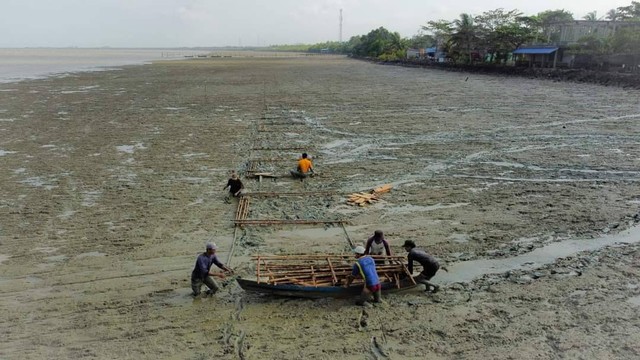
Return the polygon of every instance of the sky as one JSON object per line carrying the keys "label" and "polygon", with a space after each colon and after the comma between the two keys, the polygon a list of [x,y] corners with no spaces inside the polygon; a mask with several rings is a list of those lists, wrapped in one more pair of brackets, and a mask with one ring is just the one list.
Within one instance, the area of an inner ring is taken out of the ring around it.
{"label": "sky", "polygon": [[513,0],[447,0],[443,1],[423,0],[166,0],[0,0],[0,47],[202,47],[225,46],[263,46],[279,44],[308,44],[340,40],[340,8],[343,12],[342,40],[347,41],[351,36],[362,35],[382,26],[391,31],[397,31],[404,37],[415,36],[428,21],[442,19],[453,20],[463,13],[478,15],[485,11],[501,8],[508,10],[517,9],[529,16],[545,10],[564,9],[573,13],[575,19],[580,19],[588,12],[597,11],[599,18],[612,8],[631,5],[631,0],[539,0],[535,1]]}

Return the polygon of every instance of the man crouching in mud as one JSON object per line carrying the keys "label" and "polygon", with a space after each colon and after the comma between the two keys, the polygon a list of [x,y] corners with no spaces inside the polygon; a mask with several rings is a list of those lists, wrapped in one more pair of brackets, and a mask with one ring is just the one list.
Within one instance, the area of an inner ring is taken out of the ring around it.
{"label": "man crouching in mud", "polygon": [[227,267],[219,261],[216,255],[217,247],[215,243],[208,242],[206,245],[206,251],[198,256],[191,276],[192,296],[199,296],[201,292],[201,287],[203,283],[209,288],[205,294],[210,295],[215,294],[220,288],[216,281],[211,277],[214,276],[221,278],[226,276],[222,273],[212,273],[210,270],[212,265],[214,264],[218,267],[226,272],[233,273],[233,270]]}
{"label": "man crouching in mud", "polygon": [[360,298],[356,301],[356,305],[365,306],[372,293],[374,298],[374,303],[381,303],[381,287],[374,260],[369,256],[365,256],[365,248],[362,246],[357,246],[354,250],[356,261],[353,267],[352,273],[347,278],[347,282],[343,287],[348,288],[356,276],[361,276],[365,282],[363,288]]}
{"label": "man crouching in mud", "polygon": [[[406,240],[402,246],[408,253],[408,270],[409,274],[413,274],[413,262],[414,260],[421,264],[423,268],[422,272],[414,278],[417,283],[425,284],[425,291],[429,291],[433,287],[432,293],[439,291],[439,286],[430,282],[430,280],[436,273],[440,269],[440,265],[434,257],[426,253],[424,250],[416,248],[415,242],[411,240]],[[448,271],[444,266],[442,270]]]}

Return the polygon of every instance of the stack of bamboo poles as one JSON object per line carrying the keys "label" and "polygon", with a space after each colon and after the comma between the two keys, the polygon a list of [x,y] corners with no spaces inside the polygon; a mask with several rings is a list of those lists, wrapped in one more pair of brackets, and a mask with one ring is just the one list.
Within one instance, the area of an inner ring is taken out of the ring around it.
{"label": "stack of bamboo poles", "polygon": [[[320,255],[297,255],[275,256],[256,256],[252,258],[256,261],[256,277],[258,283],[267,283],[272,285],[289,284],[318,287],[329,286],[338,286],[346,283],[347,276],[351,274],[355,260],[352,254],[346,255],[324,254]],[[412,278],[404,262],[405,257],[397,256],[373,256],[373,258],[384,263],[375,265],[381,282],[394,282],[399,289],[402,273]],[[354,284],[362,283],[362,278],[355,278]]]}
{"label": "stack of bamboo poles", "polygon": [[247,218],[249,210],[249,204],[250,200],[249,197],[243,196],[241,196],[239,200],[238,206],[236,210],[235,219],[236,225]]}
{"label": "stack of bamboo poles", "polygon": [[375,188],[368,192],[354,193],[348,196],[347,204],[352,205],[357,205],[363,207],[368,204],[371,204],[379,200],[379,196],[380,194],[389,192],[392,188],[392,185],[386,184]]}

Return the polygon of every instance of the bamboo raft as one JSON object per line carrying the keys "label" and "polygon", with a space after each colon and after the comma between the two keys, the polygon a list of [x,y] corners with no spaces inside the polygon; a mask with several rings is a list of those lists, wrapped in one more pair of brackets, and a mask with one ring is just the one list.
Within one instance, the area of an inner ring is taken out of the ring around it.
{"label": "bamboo raft", "polygon": [[[352,254],[346,255],[324,254],[320,255],[253,256],[256,266],[256,280],[236,279],[244,290],[285,296],[319,298],[320,297],[349,297],[358,295],[361,291],[363,286],[363,279],[357,277],[348,288],[343,287],[352,271],[355,260]],[[383,292],[391,292],[415,287],[416,283],[409,272],[404,262],[405,258],[400,256],[371,256],[378,262],[376,266]]]}
{"label": "bamboo raft", "polygon": [[236,210],[235,218],[236,226],[238,225],[237,221],[242,221],[246,219],[249,211],[249,208],[250,198],[243,196],[241,196],[239,200],[238,206]]}

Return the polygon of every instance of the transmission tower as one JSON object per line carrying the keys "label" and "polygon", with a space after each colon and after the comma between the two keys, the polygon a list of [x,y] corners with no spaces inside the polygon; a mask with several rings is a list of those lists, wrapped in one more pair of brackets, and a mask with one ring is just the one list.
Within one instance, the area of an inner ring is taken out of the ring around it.
{"label": "transmission tower", "polygon": [[339,26],[339,42],[342,43],[342,30],[343,20],[342,9],[340,9]]}

